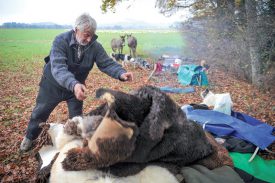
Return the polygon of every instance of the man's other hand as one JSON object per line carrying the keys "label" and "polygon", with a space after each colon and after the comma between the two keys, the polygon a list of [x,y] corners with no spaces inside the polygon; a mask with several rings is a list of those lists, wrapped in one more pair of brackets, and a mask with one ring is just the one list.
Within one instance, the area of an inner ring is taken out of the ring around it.
{"label": "man's other hand", "polygon": [[121,80],[124,81],[132,81],[133,79],[133,73],[131,72],[125,72],[127,73],[123,73],[120,77]]}
{"label": "man's other hand", "polygon": [[74,93],[77,99],[81,101],[83,101],[86,97],[85,93],[87,90],[85,86],[85,85],[78,83],[74,86]]}

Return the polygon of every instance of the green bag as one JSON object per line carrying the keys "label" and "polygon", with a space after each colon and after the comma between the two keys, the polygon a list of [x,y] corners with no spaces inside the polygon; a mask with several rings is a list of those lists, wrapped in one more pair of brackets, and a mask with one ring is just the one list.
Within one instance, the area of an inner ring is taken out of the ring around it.
{"label": "green bag", "polygon": [[259,156],[257,154],[256,156],[253,160],[252,162],[248,162],[252,154],[248,153],[244,153],[230,152],[230,155],[233,161],[235,167],[236,167],[243,170],[257,178],[268,182],[275,183],[275,160],[265,160]]}

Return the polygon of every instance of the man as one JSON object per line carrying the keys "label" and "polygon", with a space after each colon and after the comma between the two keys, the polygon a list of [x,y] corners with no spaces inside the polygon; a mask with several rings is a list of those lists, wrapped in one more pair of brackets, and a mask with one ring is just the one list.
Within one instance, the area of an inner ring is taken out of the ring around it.
{"label": "man", "polygon": [[83,101],[86,97],[85,92],[86,92],[85,81],[95,62],[99,69],[103,72],[114,78],[124,81],[131,81],[133,78],[133,74],[123,69],[118,63],[113,61],[107,54],[101,44],[96,41],[97,37],[95,33],[96,29],[96,21],[88,14],[81,14],[76,20],[74,30],[63,33],[57,36],[54,41],[49,56],[45,58],[46,64],[45,63],[43,74],[39,86],[40,86],[38,95],[36,101],[36,105],[31,115],[26,134],[20,146],[20,151],[27,151],[31,149],[33,144],[33,140],[37,138],[41,132],[41,128],[39,128],[39,124],[46,121],[53,110],[61,101],[66,101],[68,106],[69,114],[69,118],[80,115],[82,115]]}

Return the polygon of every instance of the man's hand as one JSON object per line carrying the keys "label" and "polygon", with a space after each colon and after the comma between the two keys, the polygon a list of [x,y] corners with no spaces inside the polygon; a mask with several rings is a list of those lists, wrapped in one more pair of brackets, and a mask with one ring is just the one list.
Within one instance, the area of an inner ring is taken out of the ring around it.
{"label": "man's hand", "polygon": [[74,86],[74,93],[75,95],[78,100],[82,101],[86,98],[85,93],[87,90],[85,86],[85,85],[78,83]]}
{"label": "man's hand", "polygon": [[121,80],[126,81],[132,81],[133,79],[133,73],[131,72],[125,72],[127,73],[123,73],[120,77]]}

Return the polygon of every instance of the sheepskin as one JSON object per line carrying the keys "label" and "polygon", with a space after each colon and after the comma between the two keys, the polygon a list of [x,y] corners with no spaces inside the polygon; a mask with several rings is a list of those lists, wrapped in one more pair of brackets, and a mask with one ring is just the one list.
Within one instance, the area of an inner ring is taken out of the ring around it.
{"label": "sheepskin", "polygon": [[70,182],[84,183],[88,182],[93,183],[109,183],[113,182],[126,183],[148,183],[152,182],[163,183],[178,183],[177,179],[166,169],[161,167],[155,166],[148,166],[142,171],[135,175],[121,178],[122,177],[116,177],[108,173],[105,173],[101,171],[93,169],[90,169],[78,171],[68,171],[64,170],[61,163],[66,157],[68,150],[72,148],[81,148],[82,144],[81,140],[73,140],[64,146],[53,166],[51,172],[51,174],[49,182],[52,183],[72,183]]}
{"label": "sheepskin", "polygon": [[130,139],[123,135],[113,136],[113,138],[105,138],[103,133],[96,136],[96,140],[93,140],[93,135],[90,141],[96,142],[96,146],[100,149],[96,153],[87,147],[81,148],[76,148],[69,151],[67,156],[62,163],[65,170],[83,170],[91,168],[100,168],[113,174],[119,176],[126,176],[134,174],[140,171],[146,166],[150,164],[162,164],[162,166],[175,167],[172,171],[174,173],[178,172],[182,166],[187,165],[204,158],[213,152],[212,146],[207,139],[201,126],[191,121],[187,120],[185,115],[177,104],[168,96],[157,88],[150,86],[145,86],[129,94],[108,89],[101,89],[96,92],[97,96],[106,100],[106,103],[90,113],[94,115],[101,115],[105,118],[110,118],[121,124],[125,128],[132,128],[135,135]]}

